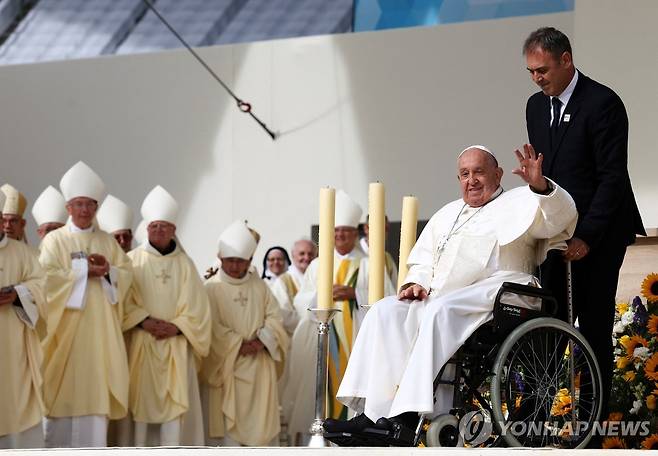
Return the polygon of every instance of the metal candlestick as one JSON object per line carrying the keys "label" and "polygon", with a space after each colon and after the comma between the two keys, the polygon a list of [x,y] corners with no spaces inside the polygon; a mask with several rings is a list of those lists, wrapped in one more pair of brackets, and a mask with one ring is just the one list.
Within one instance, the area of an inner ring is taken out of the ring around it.
{"label": "metal candlestick", "polygon": [[309,310],[312,314],[312,320],[317,323],[318,336],[317,341],[316,389],[315,404],[315,417],[310,428],[311,438],[308,446],[317,448],[330,446],[323,437],[324,431],[323,425],[326,415],[326,398],[328,371],[328,333],[331,321],[340,309],[326,309],[310,308]]}

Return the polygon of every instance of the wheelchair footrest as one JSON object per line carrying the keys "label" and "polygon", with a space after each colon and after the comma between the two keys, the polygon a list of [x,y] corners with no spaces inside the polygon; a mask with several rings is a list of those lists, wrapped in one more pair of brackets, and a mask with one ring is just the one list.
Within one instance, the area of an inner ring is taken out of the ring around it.
{"label": "wheelchair footrest", "polygon": [[371,427],[357,433],[325,433],[323,437],[339,446],[350,446],[357,447],[361,446],[376,447],[384,447],[388,446],[403,447],[408,447],[413,446],[415,436],[414,432],[407,428],[399,425],[392,430],[387,430]]}

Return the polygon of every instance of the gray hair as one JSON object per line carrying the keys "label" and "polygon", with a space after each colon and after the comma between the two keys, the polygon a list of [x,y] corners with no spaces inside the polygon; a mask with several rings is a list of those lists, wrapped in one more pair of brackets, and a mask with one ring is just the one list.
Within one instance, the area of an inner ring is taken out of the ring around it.
{"label": "gray hair", "polygon": [[542,27],[531,33],[525,41],[523,47],[523,55],[525,55],[538,47],[550,53],[555,59],[559,59],[564,52],[568,52],[569,54],[573,55],[571,46],[568,37],[560,31],[552,27]]}

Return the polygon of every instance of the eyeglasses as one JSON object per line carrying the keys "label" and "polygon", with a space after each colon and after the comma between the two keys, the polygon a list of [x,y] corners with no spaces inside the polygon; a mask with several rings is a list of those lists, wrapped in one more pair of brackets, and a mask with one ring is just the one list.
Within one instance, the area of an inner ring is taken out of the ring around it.
{"label": "eyeglasses", "polygon": [[69,206],[75,209],[95,209],[97,206],[97,202],[93,201],[76,201],[68,203],[68,207]]}

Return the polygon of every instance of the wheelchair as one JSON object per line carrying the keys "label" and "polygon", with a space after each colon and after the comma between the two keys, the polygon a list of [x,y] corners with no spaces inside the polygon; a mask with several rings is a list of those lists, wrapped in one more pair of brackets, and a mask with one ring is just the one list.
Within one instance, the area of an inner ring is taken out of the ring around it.
{"label": "wheelchair", "polygon": [[[493,318],[476,330],[439,372],[434,381],[435,398],[440,385],[452,386],[454,390],[452,407],[449,412],[432,418],[420,416],[415,431],[393,422],[391,429],[368,428],[357,434],[325,434],[325,438],[341,446],[401,446],[532,447],[583,448],[589,442],[602,409],[600,369],[590,345],[574,327],[556,318],[557,302],[545,289],[505,281],[498,292],[494,303]],[[454,376],[443,377],[448,370],[454,370]]]}

